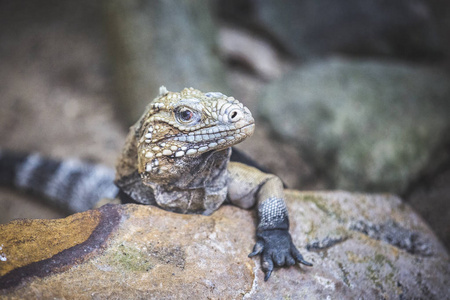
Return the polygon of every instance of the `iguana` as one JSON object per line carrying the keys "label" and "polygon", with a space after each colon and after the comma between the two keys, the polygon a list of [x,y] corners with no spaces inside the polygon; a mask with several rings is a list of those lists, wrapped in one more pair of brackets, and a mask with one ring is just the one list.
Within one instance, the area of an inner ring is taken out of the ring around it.
{"label": "iguana", "polygon": [[57,159],[49,158],[37,153],[21,153],[2,149],[0,152],[0,186],[3,186],[25,191],[41,197],[45,201],[52,205],[68,213],[73,213],[85,211],[94,208],[99,201],[104,198],[114,198],[118,195],[119,189],[115,186],[114,181],[115,174],[114,169],[98,164],[76,159]]}
{"label": "iguana", "polygon": [[216,92],[203,93],[193,88],[187,88],[179,92],[169,92],[165,87],[161,87],[158,96],[149,105],[146,111],[136,124],[131,128],[116,168],[116,184],[120,190],[119,195],[123,202],[134,202],[159,206],[163,209],[176,212],[209,215],[225,203],[232,204],[245,209],[256,207],[258,214],[257,241],[249,257],[262,254],[262,266],[266,273],[264,280],[268,280],[275,266],[291,266],[298,262],[308,266],[313,265],[306,261],[294,245],[289,232],[289,220],[284,198],[283,183],[278,177],[265,173],[244,164],[229,161],[232,146],[242,141],[253,134],[255,123],[251,113],[242,103],[232,97]]}
{"label": "iguana", "polygon": [[[291,266],[297,262],[310,266],[293,244],[289,231],[289,218],[284,200],[283,184],[279,178],[242,163],[230,161],[231,147],[252,135],[255,125],[250,111],[237,100],[217,92],[204,93],[191,88],[174,94],[161,86],[159,95],[149,106],[138,122],[131,128],[117,165],[114,185],[114,170],[103,166],[75,159],[65,160],[50,159],[35,153],[30,155],[0,150],[0,185],[15,186],[41,195],[70,212],[84,211],[93,208],[101,198],[120,198],[122,203],[137,203],[155,205],[173,212],[210,215],[223,204],[231,204],[247,209],[255,207],[258,212],[257,240],[250,257],[262,254],[262,265],[266,273],[264,280],[268,280],[275,266]],[[235,160],[246,161],[245,155],[233,153]]]}

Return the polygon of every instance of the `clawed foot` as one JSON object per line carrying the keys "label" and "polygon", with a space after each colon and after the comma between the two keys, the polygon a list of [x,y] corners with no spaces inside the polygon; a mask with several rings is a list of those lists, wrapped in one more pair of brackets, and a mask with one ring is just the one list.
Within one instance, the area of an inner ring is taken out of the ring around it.
{"label": "clawed foot", "polygon": [[253,252],[248,255],[252,257],[262,253],[262,267],[265,272],[265,276],[264,280],[267,281],[270,277],[273,270],[274,266],[280,267],[291,266],[297,263],[297,262],[307,266],[312,266],[312,264],[304,260],[304,258],[292,242],[291,236],[287,230],[269,230],[267,231],[257,232],[257,241],[253,249]]}

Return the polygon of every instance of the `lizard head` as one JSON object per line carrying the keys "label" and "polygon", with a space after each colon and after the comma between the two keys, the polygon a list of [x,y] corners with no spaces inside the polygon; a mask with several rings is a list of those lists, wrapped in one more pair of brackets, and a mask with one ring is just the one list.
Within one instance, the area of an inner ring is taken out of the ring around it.
{"label": "lizard head", "polygon": [[222,150],[230,147],[242,141],[253,134],[255,123],[250,111],[241,103],[232,97],[228,97],[218,92],[203,93],[192,88],[187,88],[180,92],[169,92],[165,87],[161,87],[159,96],[150,103],[146,113],[141,120],[138,135],[138,171],[144,179],[148,178],[154,180],[158,178],[177,171],[184,166],[189,166],[191,162],[206,153]]}

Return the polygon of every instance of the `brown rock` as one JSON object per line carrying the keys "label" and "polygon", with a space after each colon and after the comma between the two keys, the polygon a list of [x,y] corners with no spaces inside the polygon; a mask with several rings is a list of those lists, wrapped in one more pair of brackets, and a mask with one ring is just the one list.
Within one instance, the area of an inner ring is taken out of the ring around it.
{"label": "brown rock", "polygon": [[[59,220],[37,220],[15,221],[0,227],[0,255],[7,261],[0,261],[0,295],[16,298],[140,298],[171,299],[187,298],[198,299],[237,299],[327,298],[409,298],[413,297],[443,299],[448,293],[450,266],[448,254],[421,219],[396,197],[385,195],[366,195],[341,192],[313,193],[287,191],[287,203],[290,211],[291,231],[294,241],[307,260],[315,263],[312,268],[298,266],[276,270],[268,282],[264,283],[259,258],[249,259],[247,255],[253,247],[255,230],[253,213],[233,206],[224,206],[211,216],[185,215],[167,212],[155,207],[138,205],[111,205]],[[34,274],[29,269],[25,276],[19,271],[37,263],[41,265],[41,274]],[[53,259],[61,263],[57,268],[48,262]],[[15,272],[17,281],[6,281]],[[29,242],[22,242],[30,236],[35,238]],[[35,258],[27,261],[28,253]],[[26,228],[35,230],[22,233]],[[65,255],[69,260],[58,259]],[[63,240],[61,246],[56,243]]]}

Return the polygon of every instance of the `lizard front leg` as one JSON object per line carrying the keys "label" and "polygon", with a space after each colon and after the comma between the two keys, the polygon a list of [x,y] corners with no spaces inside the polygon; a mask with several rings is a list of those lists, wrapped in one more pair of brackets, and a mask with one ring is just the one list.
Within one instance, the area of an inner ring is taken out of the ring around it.
{"label": "lizard front leg", "polygon": [[261,254],[262,260],[262,266],[266,273],[264,280],[268,280],[275,266],[281,267],[286,266],[291,266],[298,262],[308,266],[312,266],[312,264],[306,261],[293,243],[289,230],[289,221],[288,214],[284,198],[283,184],[279,178],[273,175],[264,173],[252,167],[238,163],[231,162],[228,167],[230,179],[229,185],[228,196],[231,203],[240,207],[248,209],[257,204],[258,218],[258,223],[256,235],[257,241],[249,258]]}

